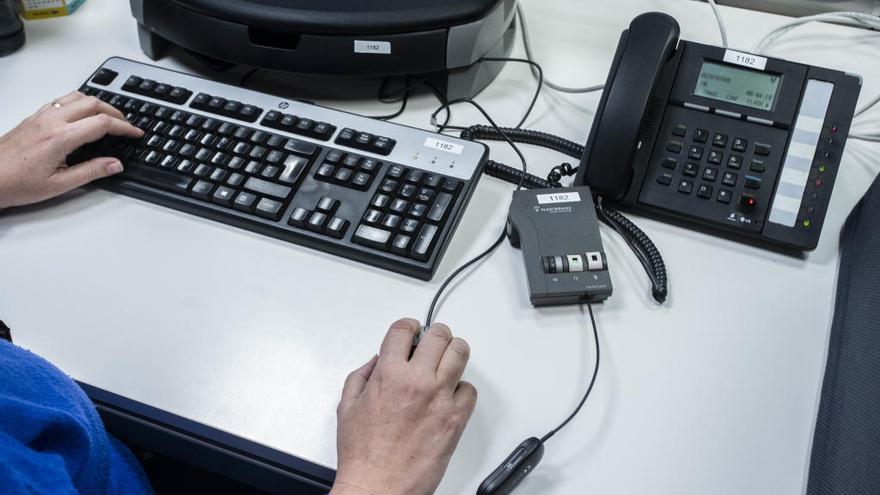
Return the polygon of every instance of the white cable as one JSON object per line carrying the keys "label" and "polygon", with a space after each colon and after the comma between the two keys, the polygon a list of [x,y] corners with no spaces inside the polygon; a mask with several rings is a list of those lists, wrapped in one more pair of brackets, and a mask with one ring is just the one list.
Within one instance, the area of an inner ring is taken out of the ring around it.
{"label": "white cable", "polygon": [[872,142],[880,142],[880,134],[873,135],[871,134],[849,134],[848,138],[867,141]]}
{"label": "white cable", "polygon": [[[534,60],[530,39],[524,13],[520,2],[517,2],[516,10],[516,14],[520,24],[523,44],[527,60],[534,62]],[[604,84],[595,85],[586,87],[568,87],[557,84],[549,80],[545,74],[543,81],[544,85],[559,92],[568,93],[588,93],[604,89]],[[536,67],[531,67],[532,74],[537,80],[538,74]]]}
{"label": "white cable", "polygon": [[869,109],[880,102],[880,94],[879,94],[870,100],[865,104],[857,109],[855,113],[854,112],[854,117],[858,117],[860,115],[864,113]]}
{"label": "white cable", "polygon": [[791,20],[774,29],[757,42],[752,50],[753,53],[760,54],[770,44],[793,29],[801,25],[818,21],[827,21],[835,23],[859,27],[864,27],[880,29],[880,17],[859,12],[834,12],[807,16]]}
{"label": "white cable", "polygon": [[707,0],[710,5],[712,9],[719,27],[722,44],[725,49],[728,48],[728,42],[727,31],[725,23],[722,17],[715,0]]}
{"label": "white cable", "polygon": [[[880,30],[880,16],[872,15],[859,12],[852,12],[842,11],[806,16],[789,21],[774,29],[755,44],[752,53],[761,54],[768,46],[798,26],[813,22],[824,21],[858,27]],[[880,102],[880,95],[877,95],[855,111],[854,117],[861,115]]]}

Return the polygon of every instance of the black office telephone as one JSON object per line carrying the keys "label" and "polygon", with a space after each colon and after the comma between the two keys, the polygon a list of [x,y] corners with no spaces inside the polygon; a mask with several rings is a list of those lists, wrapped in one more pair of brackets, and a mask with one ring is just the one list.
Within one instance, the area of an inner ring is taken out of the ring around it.
{"label": "black office telephone", "polygon": [[652,211],[685,223],[696,223],[791,249],[812,251],[817,244],[861,87],[861,78],[837,71],[680,40],[680,27],[672,17],[659,13],[649,13],[637,16],[622,34],[574,184],[586,184],[606,200]]}

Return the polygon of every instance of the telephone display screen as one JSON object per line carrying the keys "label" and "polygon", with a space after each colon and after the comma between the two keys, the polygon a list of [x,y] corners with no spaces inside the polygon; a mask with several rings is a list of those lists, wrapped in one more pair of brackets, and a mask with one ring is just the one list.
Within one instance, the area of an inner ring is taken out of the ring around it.
{"label": "telephone display screen", "polygon": [[696,86],[693,92],[695,95],[762,110],[771,110],[773,106],[781,79],[780,75],[738,68],[711,62],[704,62],[700,71]]}

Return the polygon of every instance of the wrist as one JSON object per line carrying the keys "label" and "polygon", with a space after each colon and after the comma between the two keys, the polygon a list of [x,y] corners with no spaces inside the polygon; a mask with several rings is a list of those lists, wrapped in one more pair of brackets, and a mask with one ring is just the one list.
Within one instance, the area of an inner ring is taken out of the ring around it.
{"label": "wrist", "polygon": [[347,465],[339,469],[330,495],[417,495],[422,492],[409,485],[415,481],[401,474],[396,467],[390,468],[366,464],[357,466]]}

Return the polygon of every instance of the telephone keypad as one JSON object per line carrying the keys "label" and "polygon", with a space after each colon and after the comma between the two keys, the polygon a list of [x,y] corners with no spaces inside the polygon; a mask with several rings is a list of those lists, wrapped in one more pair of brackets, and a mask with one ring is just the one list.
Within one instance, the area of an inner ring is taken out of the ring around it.
{"label": "telephone keypad", "polygon": [[[716,115],[671,105],[667,110],[647,171],[648,175],[639,194],[640,202],[674,212],[688,215],[726,226],[752,231],[762,231],[771,202],[787,138],[786,130],[734,119],[719,119]],[[749,194],[754,199],[754,206],[745,207],[737,202],[742,194]],[[681,144],[680,152],[673,152],[678,147],[670,144]],[[812,191],[807,190],[807,199]]]}

